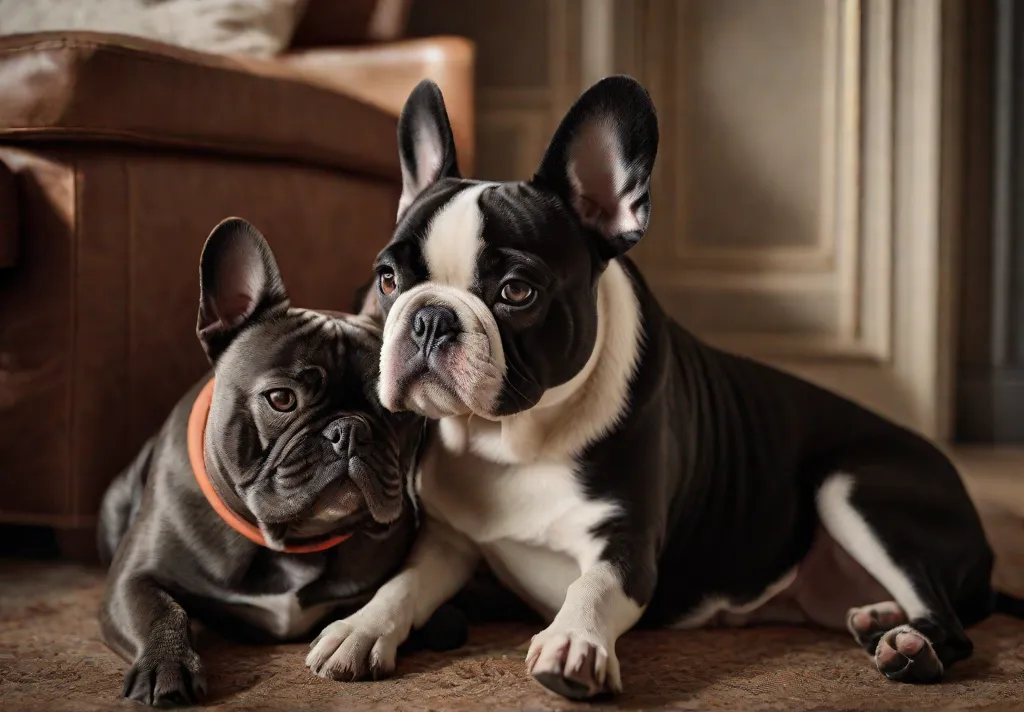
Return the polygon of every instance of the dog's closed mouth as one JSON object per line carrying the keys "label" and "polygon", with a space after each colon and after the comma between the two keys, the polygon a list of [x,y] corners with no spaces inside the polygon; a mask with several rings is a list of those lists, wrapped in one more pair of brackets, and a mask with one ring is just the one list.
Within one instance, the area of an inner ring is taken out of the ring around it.
{"label": "dog's closed mouth", "polygon": [[284,522],[266,523],[261,522],[260,527],[268,538],[285,545],[298,545],[313,544],[340,535],[353,533],[372,519],[369,512],[363,494],[350,479],[346,478],[326,487],[310,509],[299,518]]}
{"label": "dog's closed mouth", "polygon": [[303,547],[316,545],[338,536],[353,534],[373,522],[368,512],[364,509],[333,522],[319,522],[312,520],[284,523],[260,523],[259,527],[271,549],[282,550],[286,547]]}
{"label": "dog's closed mouth", "polygon": [[329,523],[323,522],[306,521],[278,524],[271,524],[261,523],[260,528],[263,532],[268,542],[274,544],[278,543],[282,546],[300,546],[316,544],[340,535],[353,534],[369,521],[370,517],[364,510],[338,521]]}

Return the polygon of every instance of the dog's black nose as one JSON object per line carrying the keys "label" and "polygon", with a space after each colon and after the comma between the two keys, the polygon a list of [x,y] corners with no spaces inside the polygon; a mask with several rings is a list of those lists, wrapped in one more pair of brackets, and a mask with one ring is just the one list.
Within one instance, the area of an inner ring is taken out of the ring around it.
{"label": "dog's black nose", "polygon": [[348,452],[350,429],[347,424],[340,421],[334,421],[327,426],[323,432],[326,439],[330,442],[333,449],[339,456],[346,456]]}
{"label": "dog's black nose", "polygon": [[322,432],[323,436],[329,441],[333,450],[338,456],[348,458],[350,451],[350,447],[354,437],[356,446],[367,439],[366,427],[360,420],[351,418],[341,418],[331,422]]}
{"label": "dog's black nose", "polygon": [[459,320],[454,311],[446,306],[430,305],[421,308],[414,314],[412,329],[412,339],[424,356],[429,356],[433,350],[452,340],[457,336],[459,329]]}

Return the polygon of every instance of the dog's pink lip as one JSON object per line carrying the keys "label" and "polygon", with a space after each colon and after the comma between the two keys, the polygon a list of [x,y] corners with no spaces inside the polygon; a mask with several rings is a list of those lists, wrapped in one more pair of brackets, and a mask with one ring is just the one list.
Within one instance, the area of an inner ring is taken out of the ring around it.
{"label": "dog's pink lip", "polygon": [[390,382],[388,387],[382,395],[382,405],[391,412],[400,412],[406,410],[405,403],[409,392],[415,385],[419,381],[428,375],[431,370],[428,364],[424,363],[421,359],[417,359],[418,363],[411,366],[409,361],[402,362],[401,360],[393,363],[387,374],[382,374],[382,378],[387,378]]}

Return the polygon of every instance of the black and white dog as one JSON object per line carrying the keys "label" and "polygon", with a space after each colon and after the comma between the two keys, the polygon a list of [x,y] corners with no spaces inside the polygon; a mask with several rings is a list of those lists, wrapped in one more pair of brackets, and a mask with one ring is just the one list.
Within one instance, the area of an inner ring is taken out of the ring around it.
{"label": "black and white dog", "polygon": [[377,301],[385,322],[381,364],[380,401],[391,410],[411,410],[440,421],[418,475],[418,489],[431,519],[407,566],[359,612],[324,629],[306,662],[318,674],[375,675],[392,671],[397,646],[465,583],[481,557],[498,577],[551,622],[531,643],[526,668],[544,686],[574,699],[622,689],[615,640],[637,624],[676,627],[803,621],[850,631],[889,679],[929,683],[973,650],[964,628],[999,610],[1021,610],[1017,600],[995,594],[989,582],[994,560],[975,509],[952,463],[926,440],[837,395],[764,365],[708,347],[667,317],[625,253],[642,238],[651,210],[649,185],[659,137],[654,108],[644,88],[629,78],[613,76],[588,89],[563,119],[532,181],[496,183],[460,179],[443,97],[431,82],[416,87],[402,114],[399,135],[404,185],[394,237],[377,259]]}

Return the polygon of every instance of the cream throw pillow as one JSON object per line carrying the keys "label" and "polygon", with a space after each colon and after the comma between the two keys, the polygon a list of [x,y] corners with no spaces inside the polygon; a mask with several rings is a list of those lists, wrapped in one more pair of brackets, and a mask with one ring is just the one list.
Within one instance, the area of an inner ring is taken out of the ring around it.
{"label": "cream throw pillow", "polygon": [[0,0],[0,35],[47,31],[93,31],[125,34],[152,39],[195,50],[221,54],[240,54],[269,57],[278,54],[288,47],[297,24],[305,7],[306,0]]}

